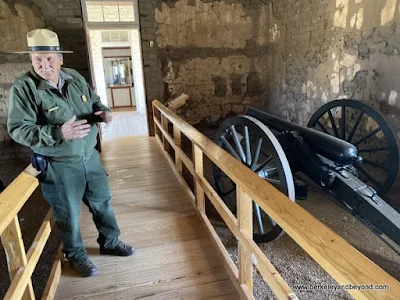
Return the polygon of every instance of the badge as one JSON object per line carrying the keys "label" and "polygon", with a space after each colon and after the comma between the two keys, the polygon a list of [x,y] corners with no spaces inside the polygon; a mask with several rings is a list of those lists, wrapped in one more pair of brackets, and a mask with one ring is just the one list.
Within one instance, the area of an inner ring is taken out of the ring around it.
{"label": "badge", "polygon": [[82,95],[82,100],[83,102],[87,102],[87,99],[85,95]]}
{"label": "badge", "polygon": [[54,107],[50,108],[49,107],[48,112],[51,112],[58,109],[60,107],[56,106]]}

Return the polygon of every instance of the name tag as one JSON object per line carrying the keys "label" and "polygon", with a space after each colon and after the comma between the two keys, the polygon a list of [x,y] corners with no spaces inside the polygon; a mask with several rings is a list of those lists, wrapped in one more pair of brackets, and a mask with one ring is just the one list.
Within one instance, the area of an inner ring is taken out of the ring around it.
{"label": "name tag", "polygon": [[49,107],[48,112],[51,112],[58,109],[60,107],[56,106],[54,107],[50,108]]}

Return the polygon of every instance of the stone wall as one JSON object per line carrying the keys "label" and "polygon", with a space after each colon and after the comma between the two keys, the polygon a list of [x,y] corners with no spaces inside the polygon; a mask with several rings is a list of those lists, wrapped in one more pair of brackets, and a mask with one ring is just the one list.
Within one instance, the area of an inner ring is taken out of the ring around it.
{"label": "stone wall", "polygon": [[[82,25],[82,15],[79,0],[71,0],[59,2],[54,0],[38,0],[10,1],[0,0],[0,52],[22,51],[27,49],[26,34],[36,28],[47,28],[56,31],[59,36],[60,44],[64,49],[74,51],[74,54],[64,54],[64,65],[76,69],[89,80],[87,55],[85,44],[85,34]],[[18,54],[0,53],[0,142],[10,139],[5,126],[7,113],[8,99],[8,91],[12,84],[19,75],[29,70],[30,66],[29,56],[26,54]]]}
{"label": "stone wall", "polygon": [[[306,124],[312,113],[326,102],[339,98],[353,98],[364,101],[383,113],[400,133],[400,122],[399,115],[400,103],[397,99],[400,87],[396,74],[400,64],[397,46],[400,38],[400,13],[398,0],[309,0],[231,1],[180,0],[176,1],[158,1],[155,9],[156,41],[160,63],[155,60],[151,63],[155,76],[157,68],[161,68],[164,85],[164,101],[183,92],[189,94],[190,100],[182,111],[184,118],[193,124],[204,119],[210,121],[222,117],[229,112],[243,112],[248,105],[257,106],[263,105],[268,110],[300,124]],[[153,9],[149,3],[149,12]]]}
{"label": "stone wall", "polygon": [[[30,62],[28,54],[12,54],[3,52],[27,50],[26,34],[36,28],[47,28],[58,32],[60,42],[63,48],[74,51],[74,54],[64,54],[64,61],[65,65],[76,69],[88,79],[88,67],[85,46],[85,37],[82,25],[80,0],[66,0],[62,1],[50,0],[0,0],[0,180],[7,186],[28,165],[31,152],[28,148],[17,144],[11,141],[6,129],[6,124],[8,101],[8,92],[15,79],[30,68]],[[42,221],[49,208],[48,204],[44,200],[39,189],[36,190],[18,214],[25,246],[29,248]],[[40,298],[45,286],[59,243],[59,235],[52,232],[48,242],[32,276],[33,285],[36,298]],[[0,297],[5,294],[9,286],[6,258],[3,249],[0,245]]]}
{"label": "stone wall", "polygon": [[[56,31],[59,36],[61,45],[66,49],[75,51],[74,53],[64,55],[65,66],[71,67],[76,69],[89,80],[89,72],[88,59],[85,47],[85,34],[82,24],[82,14],[79,0],[56,1],[52,0],[38,0],[12,1],[0,0],[0,102],[0,142],[10,139],[5,127],[7,113],[8,91],[12,84],[19,75],[30,68],[30,62],[27,54],[18,55],[1,52],[18,51],[27,49],[26,34],[36,28],[46,28]],[[163,84],[159,59],[158,50],[155,40],[156,25],[155,18],[155,9],[157,1],[151,0],[140,0],[139,5],[139,14],[141,26],[142,49],[146,92],[148,104],[149,118],[151,114],[151,101],[156,98],[164,101]],[[153,124],[149,122],[151,133]],[[151,40],[154,46],[149,46]]]}
{"label": "stone wall", "polygon": [[[400,82],[398,78],[400,70],[399,44],[400,40],[400,0],[301,0],[297,1],[285,0],[271,0],[270,5],[270,22],[276,33],[276,39],[270,42],[271,46],[268,69],[268,86],[266,94],[265,110],[300,124],[305,125],[318,108],[329,101],[343,98],[359,100],[370,105],[384,116],[399,140],[400,136]],[[387,157],[385,153],[381,152],[369,160],[376,161],[384,168],[393,168],[392,162]],[[383,134],[380,132],[368,142],[368,148],[374,148],[373,144],[382,143]],[[359,128],[357,134],[362,134],[362,128],[376,127],[376,124],[369,121]],[[400,191],[400,176],[394,186]]]}
{"label": "stone wall", "polygon": [[[400,17],[398,0],[325,0],[317,1],[313,0],[215,1],[185,0],[172,1],[140,0],[139,4],[145,83],[149,111],[151,101],[156,98],[164,101],[185,92],[191,99],[181,112],[184,118],[193,124],[203,120],[213,121],[231,112],[243,112],[247,106],[264,106],[269,110],[304,125],[312,113],[325,102],[341,97],[356,98],[367,102],[384,112],[396,128],[400,129],[400,120],[394,116],[399,112],[400,102],[396,99],[400,88],[395,75],[400,63],[397,46],[400,34],[397,25]],[[0,51],[22,50],[26,48],[26,33],[37,27],[46,27],[56,31],[64,48],[74,50],[74,54],[65,55],[65,65],[76,68],[88,78],[88,67],[82,18],[79,0],[62,1],[44,0],[11,1],[0,0]],[[0,124],[4,124],[7,110],[7,95],[9,87],[18,75],[30,67],[27,55],[1,54],[0,59]],[[0,141],[5,139],[4,130],[0,129]]]}
{"label": "stone wall", "polygon": [[231,112],[242,113],[248,105],[261,106],[265,103],[263,95],[267,87],[267,78],[269,37],[274,33],[269,31],[269,6],[260,1],[217,1],[180,0],[178,1],[160,1],[155,12],[155,20],[157,24],[156,39],[159,52],[164,88],[164,99],[173,98],[183,93],[189,94],[190,100],[180,112],[185,120],[193,124],[203,120],[208,121],[215,121]]}
{"label": "stone wall", "polygon": [[161,66],[159,58],[159,49],[156,40],[157,23],[155,21],[155,13],[158,0],[139,0],[139,8],[140,30],[142,46],[143,71],[145,84],[149,129],[150,134],[154,134],[154,123],[151,121],[153,117],[152,114],[152,108],[151,103],[154,99],[158,99],[163,102],[165,101],[164,96],[164,92],[163,81],[161,73]]}
{"label": "stone wall", "polygon": [[[248,106],[263,107],[268,111],[300,124],[306,124],[312,114],[324,103],[339,98],[352,98],[364,101],[383,113],[400,137],[400,102],[397,98],[400,88],[396,75],[400,65],[398,44],[400,40],[400,0],[258,0],[254,1],[236,0],[218,1],[202,0],[139,0],[139,13],[146,94],[149,116],[151,121],[151,101],[156,98],[165,101],[184,93],[189,94],[190,100],[178,113],[192,125],[202,121],[214,121],[233,113],[243,113]],[[63,46],[76,52],[65,56],[65,65],[76,68],[88,78],[88,67],[80,4],[80,0],[71,0],[58,3],[54,0],[41,0],[11,1],[0,0],[0,51],[26,49],[26,33],[34,28],[46,27],[57,31]],[[0,142],[8,136],[3,129],[7,112],[7,95],[9,87],[18,75],[29,68],[28,56],[4,54],[0,56]],[[151,133],[153,123],[149,122]]]}
{"label": "stone wall", "polygon": [[270,20],[277,37],[274,41],[270,40],[271,46],[268,69],[268,83],[266,108],[271,111],[297,123],[306,124],[312,113],[326,102],[340,98],[351,98],[364,101],[383,113],[395,128],[400,138],[400,101],[397,96],[400,91],[400,83],[397,79],[400,68],[399,46],[400,38],[400,10],[398,0],[301,0],[297,1],[285,0],[271,0]]}

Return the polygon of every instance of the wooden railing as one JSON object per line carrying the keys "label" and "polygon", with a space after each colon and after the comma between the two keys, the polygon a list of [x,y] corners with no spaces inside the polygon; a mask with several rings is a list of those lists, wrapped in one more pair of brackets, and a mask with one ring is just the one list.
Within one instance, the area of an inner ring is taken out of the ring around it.
{"label": "wooden railing", "polygon": [[[400,299],[400,283],[386,272],[353,247],[329,228],[274,187],[214,143],[157,100],[152,102],[155,134],[167,158],[181,183],[194,200],[194,204],[210,232],[214,242],[220,251],[224,259],[224,264],[236,288],[243,299],[253,299],[253,264],[257,269],[263,278],[278,299],[297,299],[297,297],[283,279],[252,238],[252,201],[254,201],[296,242],[329,274],[334,278],[339,285],[346,285],[350,284],[354,287],[381,286],[387,286],[389,289],[347,289],[347,292],[357,299]],[[203,171],[203,155],[205,155],[237,184],[237,194],[238,220],[230,211],[204,176]],[[239,269],[235,265],[213,227],[205,212],[205,194],[209,199],[238,241]],[[181,148],[182,133],[192,142],[193,150],[193,163]],[[195,180],[194,194],[182,176],[182,164],[183,162]],[[168,153],[171,146],[174,150],[175,156],[173,161]],[[169,133],[169,121],[173,127],[173,138]]]}
{"label": "wooden railing", "polygon": [[[4,299],[35,299],[31,277],[50,235],[53,223],[53,216],[51,210],[49,210],[40,227],[27,253],[26,254],[18,218],[18,213],[35,190],[39,184],[37,177],[39,173],[30,165],[20,173],[6,189],[0,193],[0,234],[2,243],[6,254],[9,273],[11,282]],[[43,294],[41,299],[53,299],[61,272],[61,252],[60,249],[55,260]]]}

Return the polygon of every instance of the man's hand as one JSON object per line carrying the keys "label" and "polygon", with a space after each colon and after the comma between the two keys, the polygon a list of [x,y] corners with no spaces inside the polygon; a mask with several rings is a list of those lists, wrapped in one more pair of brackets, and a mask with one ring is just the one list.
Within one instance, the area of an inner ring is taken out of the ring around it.
{"label": "man's hand", "polygon": [[95,112],[94,114],[101,117],[104,123],[105,122],[108,126],[111,123],[112,119],[112,114],[108,111],[97,111],[99,112]]}
{"label": "man's hand", "polygon": [[89,131],[90,133],[91,125],[87,124],[87,120],[83,120],[75,121],[77,116],[73,116],[73,117],[62,125],[61,130],[64,139],[66,140],[70,140],[82,138],[88,135]]}

